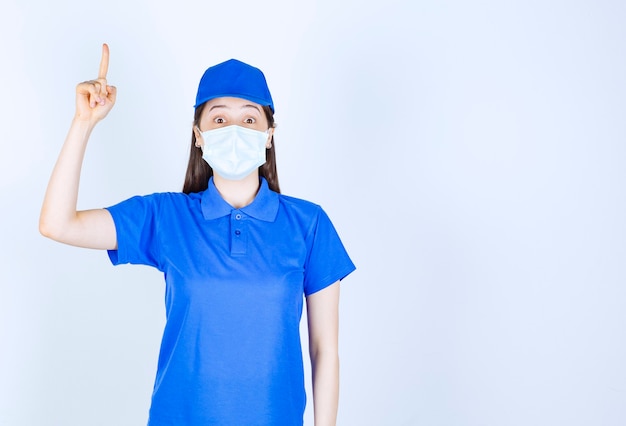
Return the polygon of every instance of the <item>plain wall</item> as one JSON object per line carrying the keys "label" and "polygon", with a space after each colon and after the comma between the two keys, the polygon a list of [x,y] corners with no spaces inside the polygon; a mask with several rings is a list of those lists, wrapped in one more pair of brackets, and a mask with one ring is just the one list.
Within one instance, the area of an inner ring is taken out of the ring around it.
{"label": "plain wall", "polygon": [[[51,425],[145,425],[164,319],[163,278],[157,271],[137,266],[111,267],[105,253],[59,245],[38,235],[37,220],[47,181],[73,116],[75,84],[96,77],[103,41],[111,46],[109,82],[119,87],[116,107],[92,135],[83,169],[79,208],[105,207],[136,194],[181,190],[187,159],[196,86],[205,68],[234,56],[264,70],[276,104],[278,166],[283,193],[320,203],[331,217],[358,268],[341,286],[341,382],[339,425],[496,425],[626,425],[626,143],[626,5],[618,1],[317,1],[248,1],[104,2],[3,0],[0,10],[0,192],[3,201],[0,216],[0,424],[14,426]],[[312,425],[310,404],[305,424]]]}

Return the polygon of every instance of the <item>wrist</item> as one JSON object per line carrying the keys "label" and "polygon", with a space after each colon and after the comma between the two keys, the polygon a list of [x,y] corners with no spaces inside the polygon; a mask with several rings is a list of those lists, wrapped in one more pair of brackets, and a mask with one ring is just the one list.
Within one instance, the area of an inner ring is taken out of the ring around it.
{"label": "wrist", "polygon": [[90,118],[81,117],[80,114],[76,113],[72,120],[72,127],[75,127],[89,131],[90,131],[94,128],[98,121],[94,121]]}

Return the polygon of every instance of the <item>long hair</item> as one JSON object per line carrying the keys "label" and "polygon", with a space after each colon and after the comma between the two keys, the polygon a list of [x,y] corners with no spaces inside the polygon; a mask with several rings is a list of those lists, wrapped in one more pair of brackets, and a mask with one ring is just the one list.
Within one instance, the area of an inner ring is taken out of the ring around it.
{"label": "long hair", "polygon": [[[183,187],[183,192],[187,194],[207,190],[209,178],[213,175],[213,170],[209,165],[202,157],[202,149],[196,146],[196,138],[192,128],[191,144],[189,160]],[[275,192],[280,193],[276,163],[274,136],[272,135],[270,148],[266,149],[266,161],[263,165],[259,167],[259,175],[263,177],[267,180],[269,188]],[[262,107],[268,122],[269,128],[275,128],[275,123],[272,110],[268,105]],[[194,116],[193,126],[199,126],[199,122],[206,103],[196,108]]]}

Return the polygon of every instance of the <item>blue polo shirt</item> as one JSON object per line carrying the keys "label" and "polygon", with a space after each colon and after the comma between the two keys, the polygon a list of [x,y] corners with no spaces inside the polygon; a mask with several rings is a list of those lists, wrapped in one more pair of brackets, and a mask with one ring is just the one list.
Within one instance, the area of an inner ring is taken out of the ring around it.
{"label": "blue polo shirt", "polygon": [[253,202],[244,208],[235,209],[222,199],[211,179],[207,190],[199,193],[163,193],[134,197],[108,208],[116,225],[118,249],[108,252],[113,265],[126,263],[151,265],[164,273],[166,317],[149,417],[149,426],[226,425],[302,425],[305,402],[303,363],[299,327],[303,306],[303,297],[316,292],[343,278],[355,269],[327,215],[318,205],[271,191],[262,177],[260,188]]}

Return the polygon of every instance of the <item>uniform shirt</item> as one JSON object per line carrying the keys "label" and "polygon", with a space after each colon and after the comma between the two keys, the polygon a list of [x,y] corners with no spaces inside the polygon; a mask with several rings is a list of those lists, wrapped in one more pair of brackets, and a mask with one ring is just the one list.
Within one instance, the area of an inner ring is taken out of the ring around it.
{"label": "uniform shirt", "polygon": [[355,269],[327,215],[318,205],[271,191],[262,177],[260,188],[252,204],[237,210],[222,199],[211,179],[207,190],[199,193],[162,193],[132,198],[108,208],[115,222],[118,249],[108,252],[113,265],[126,263],[150,265],[163,272],[166,284],[166,323],[162,340],[149,417],[149,426],[223,425],[302,425],[305,402],[303,363],[299,331],[304,296],[312,294],[343,278]]}

